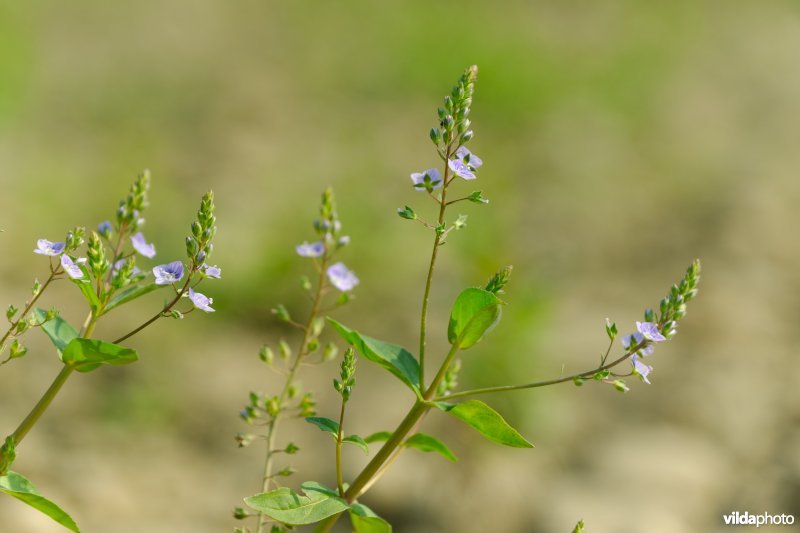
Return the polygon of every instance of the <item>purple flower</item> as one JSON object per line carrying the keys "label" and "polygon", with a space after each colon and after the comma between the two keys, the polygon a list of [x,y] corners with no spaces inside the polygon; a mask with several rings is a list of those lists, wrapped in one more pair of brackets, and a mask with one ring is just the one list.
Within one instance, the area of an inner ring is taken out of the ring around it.
{"label": "purple flower", "polygon": [[323,255],[325,251],[325,246],[323,242],[319,241],[310,244],[304,241],[301,245],[296,246],[296,250],[297,254],[303,257],[319,257]]}
{"label": "purple flower", "polygon": [[476,170],[481,167],[483,163],[481,159],[477,156],[473,154],[465,147],[461,146],[456,152],[456,156],[463,162],[468,165],[471,169]]}
{"label": "purple flower", "polygon": [[110,222],[111,221],[104,221],[98,225],[97,232],[101,235],[105,237],[107,237],[111,234],[112,230],[112,226]]}
{"label": "purple flower", "polygon": [[[120,259],[113,264],[112,268],[112,272],[116,272],[120,270],[126,263],[128,259]],[[137,267],[135,265],[131,272],[131,274],[135,276],[141,274],[141,270]]]}
{"label": "purple flower", "polygon": [[[642,333],[638,332],[633,333],[633,334],[622,337],[621,341],[625,349],[629,349],[631,345],[635,346],[642,343],[644,340]],[[639,349],[636,353],[640,353],[644,356],[650,356],[654,351],[654,347],[649,344]]]}
{"label": "purple flower", "polygon": [[62,254],[65,248],[65,242],[52,242],[48,240],[44,239],[39,239],[37,242],[37,248],[33,252],[41,255],[52,256],[56,256]]}
{"label": "purple flower", "polygon": [[437,168],[432,168],[419,173],[412,173],[410,176],[412,182],[415,189],[420,190],[426,190],[431,191],[440,188],[442,185],[442,181],[440,173]]}
{"label": "purple flower", "polygon": [[68,255],[64,254],[61,258],[60,262],[62,267],[69,277],[73,279],[80,279],[84,277],[83,271],[81,269]]}
{"label": "purple flower", "polygon": [[208,277],[219,279],[221,278],[221,269],[217,266],[211,266],[204,263],[201,269],[204,274]]}
{"label": "purple flower", "polygon": [[449,168],[458,176],[466,180],[472,180],[476,179],[476,176],[470,167],[465,163],[461,160],[457,159],[450,159],[448,163]]}
{"label": "purple flower", "polygon": [[328,277],[333,285],[339,290],[343,292],[348,292],[358,285],[359,281],[358,277],[341,262],[337,262],[329,267],[327,270]]}
{"label": "purple flower", "polygon": [[637,355],[635,354],[631,357],[631,361],[633,368],[633,373],[641,378],[645,383],[650,384],[648,377],[649,373],[653,370],[652,366],[647,365],[640,361]]}
{"label": "purple flower", "polygon": [[136,234],[131,237],[131,242],[133,247],[138,253],[147,258],[153,258],[156,254],[155,248],[153,244],[147,244],[143,235],[141,232],[137,232]]}
{"label": "purple flower", "polygon": [[190,288],[188,294],[189,299],[191,300],[195,307],[205,312],[212,312],[216,311],[210,306],[213,302],[213,299],[207,297],[201,293],[197,292]]}
{"label": "purple flower", "polygon": [[170,263],[157,266],[152,269],[152,271],[155,277],[155,283],[158,285],[172,284],[180,280],[183,276],[184,271],[182,261],[175,261]]}
{"label": "purple flower", "polygon": [[650,322],[637,322],[636,323],[638,331],[648,340],[654,342],[660,342],[668,340],[659,332],[657,324]]}

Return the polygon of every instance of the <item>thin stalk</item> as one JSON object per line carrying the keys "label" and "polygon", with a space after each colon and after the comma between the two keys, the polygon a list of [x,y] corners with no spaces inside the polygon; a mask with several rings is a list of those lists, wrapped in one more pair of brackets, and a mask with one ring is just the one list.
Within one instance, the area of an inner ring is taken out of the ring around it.
{"label": "thin stalk", "polygon": [[[423,298],[420,321],[419,350],[420,380],[420,387],[425,388],[425,359],[427,316],[430,292],[439,248],[441,243],[442,235],[437,231],[435,238],[428,270]],[[438,220],[438,225],[443,224],[447,205],[446,196],[449,174],[450,170],[448,164],[451,154],[452,146],[451,143],[447,145],[444,161],[444,173],[441,197],[439,201],[440,205]]]}
{"label": "thin stalk", "polygon": [[[262,492],[268,491],[272,470],[273,459],[277,429],[283,408],[283,404],[303,359],[307,354],[307,346],[310,339],[313,323],[319,314],[323,295],[325,291],[325,272],[329,257],[325,253],[319,266],[319,274],[317,287],[313,299],[312,307],[304,330],[304,334],[295,359],[288,373],[278,400],[279,411],[270,421],[267,431],[267,448],[263,473]],[[267,515],[259,513],[256,533],[262,533],[266,524]]]}

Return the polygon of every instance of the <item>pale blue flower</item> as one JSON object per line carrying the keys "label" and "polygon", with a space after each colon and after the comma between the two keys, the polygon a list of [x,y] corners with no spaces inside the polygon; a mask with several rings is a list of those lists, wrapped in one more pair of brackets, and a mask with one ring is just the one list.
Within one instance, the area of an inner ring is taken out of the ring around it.
{"label": "pale blue flower", "polygon": [[668,340],[659,332],[657,324],[650,322],[637,322],[636,323],[638,331],[648,340],[654,342],[660,342]]}
{"label": "pale blue flower", "polygon": [[204,263],[201,269],[204,274],[208,277],[219,279],[221,278],[221,268],[215,265],[211,266]]}
{"label": "pale blue flower", "polygon": [[156,254],[156,252],[154,244],[147,244],[142,232],[138,232],[131,237],[131,242],[134,249],[143,256],[147,258],[153,258]]}
{"label": "pale blue flower", "polygon": [[33,250],[37,254],[49,256],[55,256],[59,255],[63,253],[66,245],[64,242],[52,242],[48,240],[44,239],[39,239],[37,242],[37,249]]}
{"label": "pale blue flower", "polygon": [[463,162],[469,166],[472,170],[476,170],[481,167],[483,163],[481,159],[477,156],[469,151],[466,147],[462,146],[456,151],[456,156]]}
{"label": "pale blue flower", "polygon": [[66,254],[62,254],[60,262],[62,267],[69,277],[73,279],[82,279],[84,276],[83,272],[79,266]]}
{"label": "pale blue flower", "polygon": [[476,179],[476,176],[471,168],[465,163],[459,159],[450,159],[448,163],[449,168],[458,176],[466,180],[472,180]]}
{"label": "pale blue flower", "polygon": [[359,281],[358,277],[341,262],[337,262],[329,267],[327,271],[328,278],[335,287],[342,292],[346,292],[350,291],[358,285]]}
{"label": "pale blue flower", "polygon": [[195,307],[205,312],[213,312],[215,311],[211,306],[213,299],[207,297],[201,293],[197,292],[190,288],[188,294],[189,299],[191,300]]}
{"label": "pale blue flower", "polygon": [[304,242],[300,245],[296,246],[296,250],[297,254],[303,257],[319,257],[323,255],[325,251],[325,244],[321,241],[316,241],[318,242],[310,243]]}
{"label": "pale blue flower", "polygon": [[350,236],[346,235],[339,237],[337,244],[340,247],[347,246],[350,242]]}
{"label": "pale blue flower", "polygon": [[112,226],[110,221],[104,221],[98,225],[97,232],[102,236],[108,238],[112,231]]}
{"label": "pale blue flower", "polygon": [[644,383],[650,384],[648,377],[649,373],[653,371],[653,367],[645,364],[639,360],[638,356],[635,354],[631,356],[631,361],[633,368],[633,373],[641,378]]}
{"label": "pale blue flower", "polygon": [[184,268],[181,261],[175,261],[173,262],[157,266],[152,269],[152,271],[155,277],[155,283],[158,285],[165,285],[174,283],[180,280],[183,276],[184,272]]}
{"label": "pale blue flower", "polygon": [[434,190],[440,188],[442,185],[441,175],[438,169],[432,168],[419,173],[412,173],[410,176],[412,182],[415,189],[420,190]]}

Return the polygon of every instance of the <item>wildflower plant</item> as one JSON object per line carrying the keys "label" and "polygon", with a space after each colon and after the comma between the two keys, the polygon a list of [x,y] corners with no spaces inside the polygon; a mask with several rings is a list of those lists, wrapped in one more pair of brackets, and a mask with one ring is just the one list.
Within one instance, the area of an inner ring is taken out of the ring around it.
{"label": "wildflower plant", "polygon": [[[466,288],[455,297],[446,333],[450,347],[438,367],[428,368],[427,350],[429,302],[438,254],[453,233],[466,227],[467,215],[451,216],[450,207],[463,201],[485,206],[489,201],[481,191],[464,192],[465,182],[476,182],[484,162],[465,146],[474,138],[470,117],[478,67],[472,66],[464,72],[437,112],[437,126],[429,131],[440,166],[410,173],[411,187],[434,203],[434,218],[424,218],[408,205],[396,211],[401,218],[417,222],[429,232],[433,241],[422,295],[417,356],[402,346],[372,338],[327,316],[327,321],[347,345],[334,386],[342,400],[338,406],[325,406],[322,412],[336,418],[315,415],[309,394],[301,395],[294,383],[301,363],[318,348],[318,339],[325,323],[321,299],[330,284],[347,294],[359,281],[342,263],[329,263],[341,244],[336,217],[331,218],[332,194],[328,191],[323,197],[322,217],[316,223],[319,241],[298,245],[297,254],[313,260],[319,282],[313,287],[306,279],[301,285],[312,293],[312,307],[305,325],[293,321],[283,305],[275,309],[276,317],[298,327],[303,337],[294,356],[285,342],[279,344],[286,377],[282,391],[276,395],[251,394],[242,416],[249,424],[266,428],[264,435],[240,434],[238,439],[241,446],[262,438],[267,442],[261,492],[244,500],[248,508],[237,507],[233,515],[239,519],[256,517],[256,532],[278,533],[306,525],[316,525],[314,531],[328,532],[343,514],[348,513],[354,532],[390,532],[392,526],[360,501],[366,493],[408,448],[437,453],[452,461],[457,458],[441,439],[417,430],[429,412],[440,412],[458,419],[494,443],[517,448],[533,448],[532,444],[489,405],[473,397],[571,382],[579,386],[589,382],[604,384],[624,393],[630,390],[625,378],[636,377],[649,385],[653,367],[644,362],[654,351],[656,345],[675,337],[678,323],[686,313],[686,304],[696,295],[700,271],[700,261],[693,261],[683,278],[659,304],[658,312],[648,308],[634,332],[620,337],[616,323],[605,321],[609,344],[599,361],[583,372],[547,380],[463,390],[459,388],[458,379],[462,353],[478,344],[500,321],[505,302],[500,298],[509,283],[512,267],[501,268],[485,285]],[[346,406],[356,398],[356,355],[385,369],[408,388],[410,406],[404,418],[390,431],[378,426],[370,436],[345,435]],[[313,480],[300,484],[301,493],[282,485],[279,479],[295,472],[293,467],[275,471],[271,463],[278,453],[294,454],[299,448],[293,443],[277,445],[277,423],[285,416],[306,417],[307,421],[332,436],[336,478],[324,484]],[[372,453],[371,459],[357,475],[346,481],[341,449],[346,442]],[[260,359],[274,365],[273,351],[265,347]],[[583,531],[583,521],[575,525],[575,531]],[[627,361],[630,369],[619,369]],[[251,531],[247,526],[237,531]]]}
{"label": "wildflower plant", "polygon": [[[5,439],[0,450],[0,490],[37,509],[72,531],[79,531],[75,521],[57,505],[40,494],[24,476],[10,469],[23,440],[45,412],[68,379],[76,373],[92,372],[104,365],[125,365],[139,360],[137,351],[119,344],[164,317],[180,318],[197,308],[210,313],[212,300],[194,289],[207,278],[220,278],[220,268],[206,264],[213,251],[212,241],[217,230],[212,192],[203,195],[196,221],[191,224],[191,235],[186,238],[186,258],[151,267],[136,266],[141,257],[148,262],[156,256],[156,246],[148,242],[141,230],[145,222],[143,215],[148,205],[150,174],[146,170],[133,184],[125,198],[119,204],[114,221],[104,221],[88,234],[82,226],[69,231],[63,241],[54,242],[40,238],[33,252],[48,259],[48,274],[44,282],[34,281],[31,296],[20,308],[9,304],[6,314],[9,325],[0,342],[0,366],[15,361],[28,354],[23,342],[24,334],[38,328],[50,339],[63,366],[52,383],[29,413]],[[164,303],[152,316],[111,342],[93,338],[95,328],[101,319],[115,309],[159,289],[165,289]],[[36,306],[48,287],[61,280],[71,283],[79,290],[89,310],[81,327],[76,327],[60,316],[57,308],[44,309]]]}

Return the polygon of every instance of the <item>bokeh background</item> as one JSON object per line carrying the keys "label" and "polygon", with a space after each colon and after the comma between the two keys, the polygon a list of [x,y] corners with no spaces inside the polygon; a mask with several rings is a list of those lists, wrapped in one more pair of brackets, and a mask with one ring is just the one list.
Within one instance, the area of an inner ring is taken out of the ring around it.
{"label": "bokeh background", "polygon": [[[342,257],[362,278],[356,300],[337,317],[374,336],[412,347],[431,237],[422,227],[397,218],[395,208],[408,204],[425,213],[427,201],[409,188],[408,173],[437,164],[427,133],[441,99],[468,64],[480,65],[470,148],[486,161],[477,184],[492,201],[488,206],[458,205],[470,222],[443,250],[432,298],[430,354],[443,353],[448,309],[460,287],[482,283],[498,266],[515,265],[504,322],[466,357],[461,383],[469,387],[542,379],[591,368],[606,345],[605,317],[629,332],[645,307],[655,305],[695,256],[705,262],[701,290],[675,340],[655,351],[651,387],[633,380],[626,396],[600,385],[553,387],[486,399],[538,446],[532,450],[501,449],[445,416],[428,416],[423,430],[441,436],[461,459],[455,466],[437,456],[408,453],[363,500],[402,532],[567,531],[582,517],[593,532],[722,532],[722,515],[734,511],[800,514],[800,329],[800,255],[798,248],[800,185],[800,9],[795,1],[695,1],[321,2],[145,0],[133,3],[78,0],[0,3],[0,285],[3,305],[23,302],[33,277],[46,275],[43,259],[30,253],[37,238],[59,239],[69,227],[108,220],[138,171],[148,166],[154,175],[146,232],[163,261],[183,255],[183,240],[204,190],[216,190],[219,228],[215,258],[225,277],[206,287],[219,312],[178,322],[162,321],[129,342],[143,354],[138,364],[75,377],[21,447],[15,468],[68,510],[87,533],[232,531],[231,508],[258,490],[262,448],[237,449],[232,436],[247,427],[236,417],[250,390],[274,391],[280,382],[256,357],[261,344],[294,339],[268,311],[281,301],[298,316],[308,308],[295,282],[310,266],[292,253],[294,244],[313,237],[311,225],[323,187],[334,185],[350,245]],[[0,433],[11,432],[58,371],[56,356],[40,333],[33,332],[28,357],[0,369]],[[351,427],[364,434],[394,426],[412,401],[403,385],[364,361],[352,404]],[[283,436],[304,448],[291,462],[301,470],[289,483],[314,479],[333,484],[331,441],[310,424],[286,423]],[[58,525],[5,496],[0,499],[0,531],[58,532]],[[161,296],[151,295],[109,316],[96,333],[109,340],[158,308]],[[329,386],[336,364],[305,371],[303,385],[320,390],[319,413],[330,416],[338,409]],[[77,290],[62,283],[43,299],[78,324],[85,313]],[[346,457],[351,476],[367,459],[354,448]]]}

